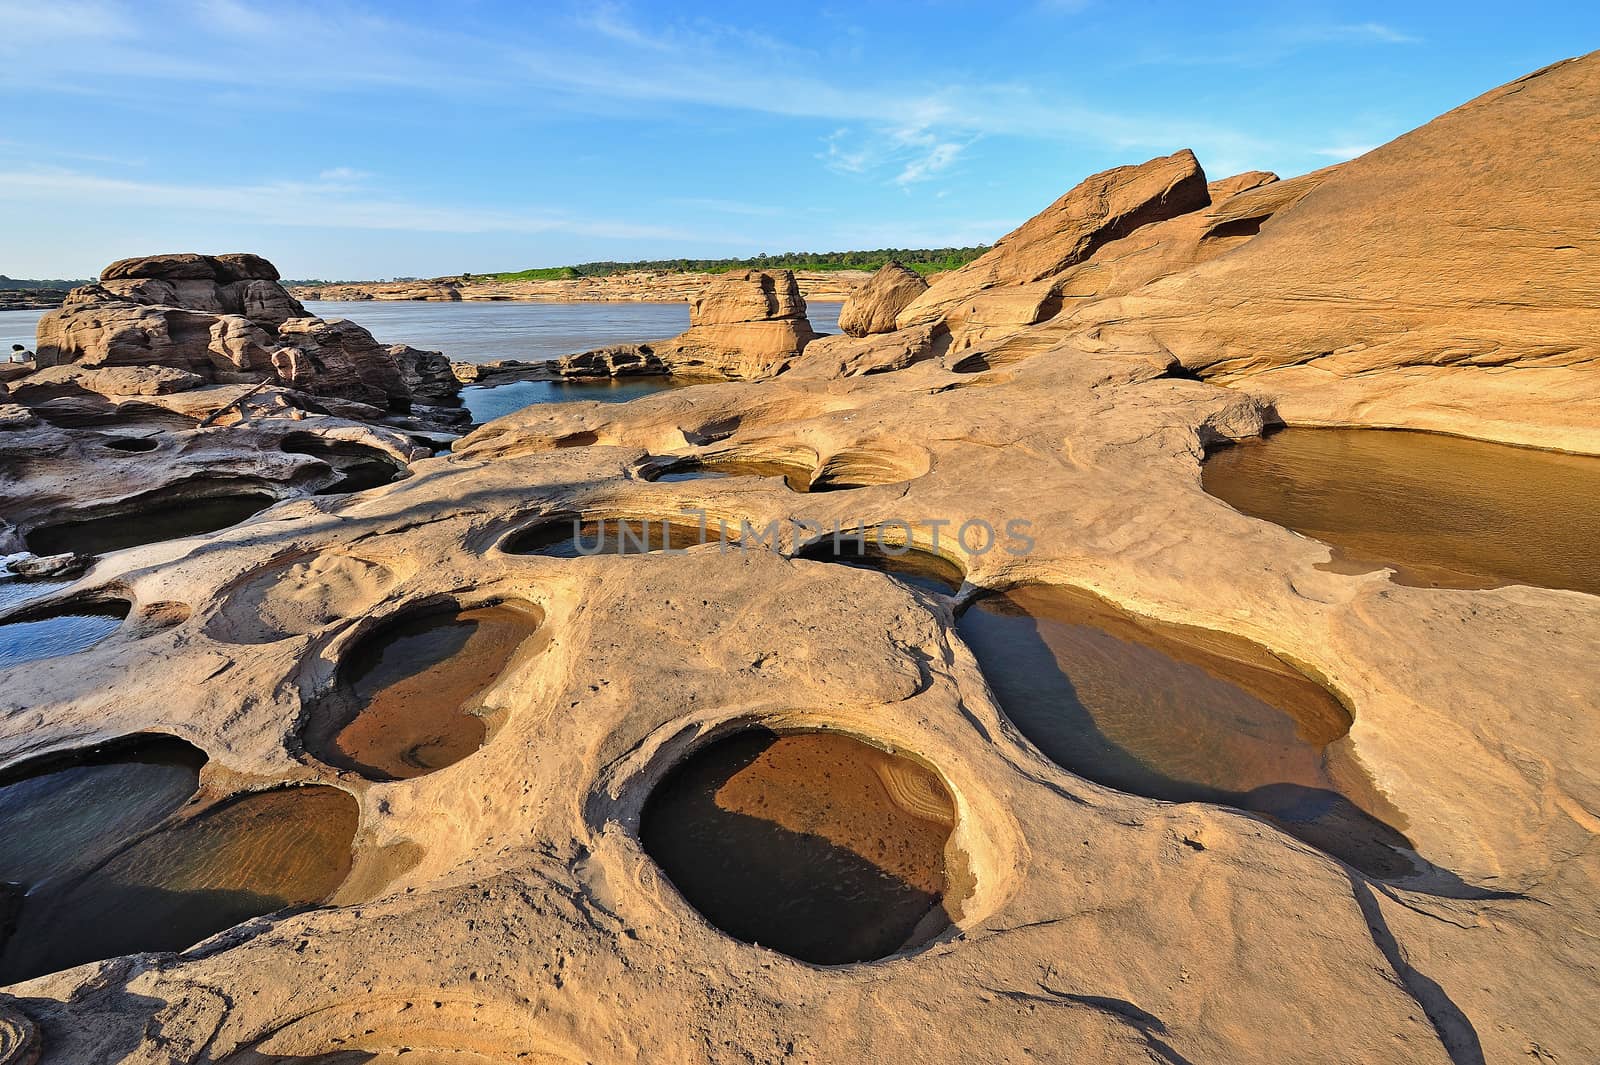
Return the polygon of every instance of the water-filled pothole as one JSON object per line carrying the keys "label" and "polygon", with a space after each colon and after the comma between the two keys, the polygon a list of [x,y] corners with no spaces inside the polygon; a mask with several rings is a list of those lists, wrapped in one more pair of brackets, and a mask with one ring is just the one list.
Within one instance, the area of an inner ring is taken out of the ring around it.
{"label": "water-filled pothole", "polygon": [[29,610],[0,625],[0,668],[7,668],[29,662],[82,651],[108,637],[119,628],[130,612],[131,604],[125,600],[97,600]]}
{"label": "water-filled pothole", "polygon": [[645,472],[645,479],[667,483],[706,479],[719,479],[744,476],[762,478],[780,478],[792,492],[809,492],[813,470],[811,465],[775,460],[705,457],[678,460]]}
{"label": "water-filled pothole", "polygon": [[1398,582],[1428,587],[1477,588],[1522,584],[1600,593],[1600,458],[1534,450],[1428,433],[1388,430],[1290,428],[1213,453],[1202,468],[1204,489],[1246,514],[1271,521],[1334,546],[1336,559],[1328,567],[1346,573],[1393,566]]}
{"label": "water-filled pothole", "polygon": [[565,558],[600,555],[633,555],[664,551],[678,551],[705,544],[732,543],[723,539],[720,525],[655,518],[566,516],[547,519],[514,534],[505,541],[503,548],[507,553]]}
{"label": "water-filled pothole", "polygon": [[866,447],[837,452],[819,465],[816,454],[808,448],[773,444],[759,450],[749,449],[677,458],[652,459],[640,472],[644,480],[671,482],[746,476],[781,480],[791,491],[803,493],[827,492],[902,483],[924,475],[930,468],[925,456],[918,454],[905,455],[889,449]]}
{"label": "water-filled pothole", "polygon": [[958,621],[958,631],[973,651],[1004,712],[1045,755],[1074,773],[1119,790],[1170,801],[1202,801],[1229,805],[1261,814],[1286,831],[1375,876],[1398,877],[1414,871],[1407,840],[1393,825],[1401,820],[1338,744],[1352,725],[1348,711],[1323,687],[1261,647],[1242,638],[1134,617],[1080,590],[1031,585],[976,602]]}
{"label": "water-filled pothole", "polygon": [[965,876],[950,840],[955,823],[955,802],[940,777],[919,762],[841,734],[822,732],[777,733],[755,728],[707,744],[670,770],[645,803],[640,826],[642,845],[691,904],[728,934],[818,964],[841,964],[880,958],[924,943],[949,927],[955,900],[945,897]]}
{"label": "water-filled pothole", "polygon": [[[194,788],[194,755],[178,754],[156,769],[118,768],[123,785],[21,781],[13,787],[56,789],[56,806],[70,807],[91,821],[90,834],[109,855],[96,852],[93,867],[63,871],[33,884],[19,900],[13,892],[12,930],[0,958],[0,986],[94,960],[138,952],[181,950],[249,918],[326,899],[348,875],[360,807],[344,791],[320,784],[244,794],[192,811],[170,812]],[[136,792],[140,822],[115,838],[100,831],[101,820],[124,816],[123,807],[133,805]],[[39,798],[19,792],[22,809],[33,809]]]}
{"label": "water-filled pothole", "polygon": [[397,462],[378,449],[355,442],[336,439],[308,432],[287,434],[280,445],[284,452],[309,455],[320,459],[332,467],[338,477],[335,482],[318,490],[317,495],[331,495],[362,491],[391,483],[403,474],[403,469]]}
{"label": "water-filled pothole", "polygon": [[471,609],[421,612],[384,625],[357,642],[340,663],[333,690],[316,703],[305,733],[306,747],[328,764],[355,770],[374,780],[411,779],[448,766],[476,752],[487,739],[490,722],[479,713],[478,696],[495,682],[542,621],[542,614],[532,605],[495,605]]}
{"label": "water-filled pothole", "polygon": [[900,544],[882,542],[876,529],[854,536],[826,536],[802,548],[795,557],[808,560],[833,562],[884,573],[913,587],[941,595],[951,595],[959,591],[966,577],[963,568],[941,555]]}
{"label": "water-filled pothole", "polygon": [[197,494],[192,485],[181,492],[132,502],[109,513],[41,526],[25,535],[28,549],[41,556],[63,553],[101,554],[158,542],[213,532],[235,525],[273,504],[276,498],[264,492]]}

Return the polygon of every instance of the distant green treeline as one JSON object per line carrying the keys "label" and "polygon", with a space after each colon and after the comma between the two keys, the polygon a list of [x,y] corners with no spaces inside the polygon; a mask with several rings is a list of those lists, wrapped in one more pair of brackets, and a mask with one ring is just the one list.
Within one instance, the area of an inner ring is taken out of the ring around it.
{"label": "distant green treeline", "polygon": [[84,279],[17,279],[0,274],[0,290],[66,290],[91,284],[92,280]]}
{"label": "distant green treeline", "polygon": [[811,253],[791,252],[778,255],[763,254],[745,259],[674,259],[625,262],[593,262],[570,266],[470,275],[474,279],[501,281],[574,279],[640,271],[691,272],[719,273],[745,269],[844,270],[875,270],[889,261],[896,261],[920,273],[926,274],[953,269],[973,260],[990,249],[986,246],[964,248],[910,249],[892,248],[862,251]]}

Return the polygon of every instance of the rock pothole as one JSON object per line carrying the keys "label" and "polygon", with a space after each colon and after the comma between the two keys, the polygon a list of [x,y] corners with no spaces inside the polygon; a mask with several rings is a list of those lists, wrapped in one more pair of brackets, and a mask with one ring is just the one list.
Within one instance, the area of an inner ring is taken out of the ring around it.
{"label": "rock pothole", "polygon": [[[58,808],[72,808],[89,823],[79,833],[99,849],[73,851],[79,858],[34,857],[28,870],[47,874],[11,898],[11,931],[0,959],[0,985],[102,959],[146,951],[179,951],[250,918],[325,900],[349,873],[360,808],[348,793],[327,785],[289,786],[176,807],[192,793],[198,768],[194,749],[169,748],[152,757],[158,764],[118,762],[97,781],[61,778],[60,772],[18,780],[19,800],[36,817]],[[55,792],[58,802],[41,804],[35,792]],[[73,865],[93,853],[93,866]]]}
{"label": "rock pothole", "polygon": [[825,536],[802,547],[794,556],[801,559],[836,563],[883,573],[912,587],[939,595],[955,595],[965,582],[965,570],[961,565],[940,554],[893,540],[880,529],[864,529],[852,535]]}
{"label": "rock pothole", "polygon": [[501,549],[511,554],[566,558],[602,555],[633,555],[665,551],[679,551],[706,544],[731,543],[723,538],[721,527],[712,523],[634,516],[590,515],[565,515],[545,518],[512,534],[503,541]]}
{"label": "rock pothole", "polygon": [[814,450],[804,446],[767,444],[699,455],[654,458],[641,467],[640,476],[646,480],[668,483],[694,480],[751,477],[779,480],[792,492],[815,493],[903,483],[926,474],[930,467],[927,457],[919,453],[903,453],[891,449],[866,447],[843,450],[822,461]]}
{"label": "rock pothole", "polygon": [[816,731],[783,732],[754,727],[711,742],[684,757],[656,786],[643,808],[640,830],[642,844],[687,901],[727,934],[816,964],[833,965],[880,959],[925,943],[951,927],[952,886],[963,881],[962,859],[949,841],[956,824],[956,803],[940,776],[919,761],[840,733]]}
{"label": "rock pothole", "polygon": [[24,536],[29,550],[40,555],[75,553],[96,555],[159,542],[218,531],[241,522],[276,502],[276,497],[264,488],[253,484],[219,480],[187,482],[176,488],[159,491],[112,506],[37,527]]}
{"label": "rock pothole", "polygon": [[406,473],[403,466],[383,451],[357,442],[341,440],[313,433],[292,433],[284,437],[280,446],[287,453],[308,455],[320,459],[332,469],[336,476],[334,481],[317,490],[317,495],[332,495],[363,491],[391,483]]}
{"label": "rock pothole", "polygon": [[333,622],[367,612],[380,603],[403,578],[390,564],[335,551],[293,558],[246,575],[226,591],[222,604],[206,623],[205,633],[216,641],[240,644],[262,644],[309,634]]}
{"label": "rock pothole", "polygon": [[494,717],[479,700],[510,665],[543,621],[542,611],[530,604],[499,604],[460,610],[453,608],[422,610],[402,616],[359,638],[341,658],[332,690],[314,701],[302,736],[308,750],[327,764],[354,770],[375,781],[409,779],[441,769],[471,755],[486,743]]}
{"label": "rock pothole", "polygon": [[128,600],[98,598],[65,603],[22,611],[0,624],[0,669],[82,651],[102,641],[118,630],[130,613],[132,604]]}
{"label": "rock pothole", "polygon": [[1513,583],[1600,593],[1600,458],[1522,448],[1431,433],[1393,430],[1290,428],[1213,452],[1202,467],[1205,490],[1247,515],[1270,521],[1334,546],[1334,558],[1328,567],[1341,573],[1393,567],[1396,582],[1424,587],[1487,588]]}
{"label": "rock pothole", "polygon": [[352,797],[326,786],[291,787],[210,801],[195,798],[206,754],[185,741],[167,735],[145,734],[35,758],[0,772],[0,985],[94,960],[148,950],[179,950],[247,918],[325,898],[347,874],[358,812]]}
{"label": "rock pothole", "polygon": [[1346,741],[1351,715],[1326,688],[1257,644],[1236,636],[1138,618],[1078,589],[1034,584],[980,600],[961,616],[957,629],[973,652],[1001,707],[1023,734],[1054,762],[1081,776],[1119,790],[1168,801],[1220,803],[1259,814],[1284,830],[1374,876],[1394,878],[1416,871],[1400,818],[1349,756]]}

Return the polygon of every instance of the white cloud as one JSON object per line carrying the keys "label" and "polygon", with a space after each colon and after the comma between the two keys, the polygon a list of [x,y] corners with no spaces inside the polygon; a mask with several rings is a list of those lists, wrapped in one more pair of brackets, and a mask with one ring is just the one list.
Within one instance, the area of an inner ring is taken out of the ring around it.
{"label": "white cloud", "polygon": [[323,170],[319,174],[319,179],[324,182],[341,183],[358,183],[373,175],[369,172],[347,167],[341,166]]}
{"label": "white cloud", "polygon": [[919,158],[911,160],[894,179],[894,183],[903,187],[915,183],[927,180],[954,164],[966,145],[953,142],[942,142],[933,145]]}
{"label": "white cloud", "polygon": [[1311,154],[1341,162],[1355,158],[1373,151],[1378,145],[1351,145],[1335,146],[1311,149]]}
{"label": "white cloud", "polygon": [[427,205],[399,199],[379,200],[365,192],[322,182],[272,181],[246,185],[190,185],[113,179],[61,169],[0,172],[0,200],[50,205],[66,211],[91,201],[98,207],[177,210],[188,216],[213,214],[230,223],[251,223],[275,226],[447,233],[564,233],[600,238],[687,240],[704,238],[706,234],[667,226],[578,217],[560,212]]}

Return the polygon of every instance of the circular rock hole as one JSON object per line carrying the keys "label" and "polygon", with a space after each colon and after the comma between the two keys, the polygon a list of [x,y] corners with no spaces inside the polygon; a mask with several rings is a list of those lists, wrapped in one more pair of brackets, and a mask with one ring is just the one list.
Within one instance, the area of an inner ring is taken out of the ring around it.
{"label": "circular rock hole", "polygon": [[[18,808],[47,814],[56,809],[77,811],[89,824],[79,835],[95,845],[56,860],[54,872],[13,901],[12,931],[0,957],[0,986],[92,961],[145,951],[179,951],[250,918],[327,899],[349,872],[360,807],[342,790],[322,785],[286,787],[232,797],[215,804],[170,811],[193,791],[197,770],[192,752],[168,756],[178,764],[139,769],[120,762],[110,778],[86,783],[32,778],[18,782]],[[50,868],[47,858],[36,858],[33,869]],[[55,795],[55,802],[41,805],[38,794]],[[106,826],[119,817],[115,831]]]}
{"label": "circular rock hole", "polygon": [[238,523],[273,504],[276,498],[265,491],[239,491],[239,485],[227,482],[191,482],[180,487],[151,494],[101,513],[42,526],[25,535],[29,550],[40,555],[76,553],[96,555],[157,542],[218,531]]}
{"label": "circular rock hole", "polygon": [[640,829],[642,845],[691,904],[729,935],[817,964],[841,964],[878,959],[925,943],[951,926],[946,894],[963,878],[950,839],[956,820],[956,802],[938,775],[919,762],[836,732],[778,732],[751,728],[703,746],[672,769],[651,794],[643,810]]}
{"label": "circular rock hole", "polygon": [[664,464],[648,468],[643,473],[644,479],[665,483],[738,477],[780,478],[791,491],[808,493],[813,472],[812,466],[785,461],[727,457],[706,457],[675,460],[665,460]]}
{"label": "circular rock hole", "polygon": [[394,620],[357,641],[340,661],[333,690],[315,703],[304,736],[307,749],[328,764],[355,770],[374,780],[410,779],[458,762],[483,747],[490,726],[478,698],[503,672],[543,621],[537,606],[502,604],[462,610],[448,609],[419,612]]}
{"label": "circular rock hole", "polygon": [[864,529],[852,535],[829,535],[806,545],[794,556],[806,560],[832,562],[883,573],[910,586],[939,595],[952,595],[959,591],[965,580],[965,572],[962,567],[942,555],[888,540],[882,529]]}
{"label": "circular rock hole", "polygon": [[503,550],[511,554],[566,558],[601,555],[633,555],[665,551],[679,551],[704,544],[726,543],[719,526],[652,518],[570,515],[546,519],[511,535],[502,545]]}
{"label": "circular rock hole", "polygon": [[1337,746],[1352,725],[1350,714],[1328,690],[1266,649],[1241,637],[1137,617],[1077,588],[1028,586],[976,602],[957,623],[1006,715],[1051,760],[1080,776],[1120,790],[1168,801],[1202,801],[1229,805],[1261,814],[1284,830],[1374,876],[1393,877],[1415,872],[1407,839],[1394,826],[1401,818]]}
{"label": "circular rock hole", "polygon": [[26,611],[0,625],[0,669],[81,651],[107,638],[119,628],[131,610],[131,602],[120,599],[68,603]]}

